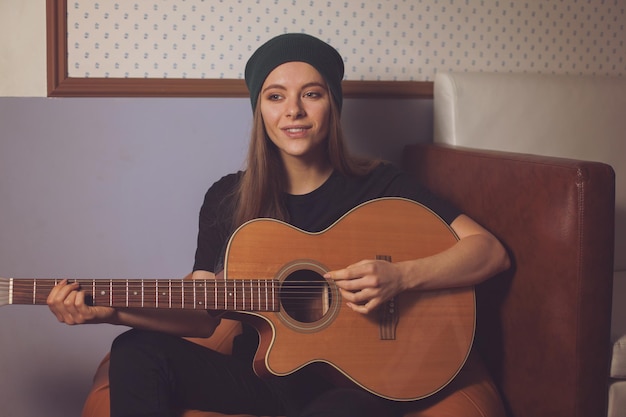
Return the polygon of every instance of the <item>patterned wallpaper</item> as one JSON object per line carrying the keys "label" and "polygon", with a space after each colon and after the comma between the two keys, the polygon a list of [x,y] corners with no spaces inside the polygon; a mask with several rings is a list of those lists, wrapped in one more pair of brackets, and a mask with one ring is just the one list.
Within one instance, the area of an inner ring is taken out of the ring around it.
{"label": "patterned wallpaper", "polygon": [[290,31],[310,33],[332,44],[343,55],[346,65],[346,80],[406,80],[431,81],[437,71],[501,71],[607,75],[624,76],[626,72],[626,0],[370,0],[366,1],[294,0],[153,0],[132,1],[77,0],[68,2],[68,68],[70,77],[241,78],[245,63],[255,48],[274,35]]}

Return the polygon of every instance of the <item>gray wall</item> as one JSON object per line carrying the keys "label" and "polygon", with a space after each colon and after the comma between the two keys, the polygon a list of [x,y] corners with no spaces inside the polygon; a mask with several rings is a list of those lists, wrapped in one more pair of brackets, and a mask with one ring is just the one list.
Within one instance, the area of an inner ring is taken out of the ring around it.
{"label": "gray wall", "polygon": [[[181,277],[192,269],[198,211],[206,188],[222,175],[242,167],[251,119],[248,99],[97,99],[0,98],[0,276],[47,278],[162,278]],[[45,306],[6,306],[0,310],[0,417],[78,417],[95,369],[115,335],[126,329],[108,325],[68,326],[59,324]],[[351,148],[356,152],[398,162],[403,144],[430,141],[432,137],[432,102],[428,100],[352,100],[345,102],[343,119]]]}

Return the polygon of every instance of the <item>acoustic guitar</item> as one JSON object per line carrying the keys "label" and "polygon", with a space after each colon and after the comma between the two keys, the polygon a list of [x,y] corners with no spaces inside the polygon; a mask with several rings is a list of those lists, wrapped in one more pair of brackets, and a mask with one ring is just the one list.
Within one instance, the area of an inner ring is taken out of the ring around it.
{"label": "acoustic guitar", "polygon": [[[225,310],[228,317],[251,323],[259,333],[260,341],[254,361],[254,369],[259,376],[288,375],[312,364],[326,364],[333,372],[344,375],[349,381],[380,397],[398,401],[409,401],[424,398],[442,389],[453,379],[465,363],[473,342],[475,327],[475,299],[473,287],[422,292],[407,291],[398,295],[376,311],[366,315],[354,312],[346,306],[335,283],[322,277],[328,271],[338,269],[364,259],[380,259],[397,262],[430,256],[449,248],[457,241],[456,235],[437,215],[422,205],[402,198],[381,198],[359,205],[321,233],[308,233],[278,220],[258,219],[247,222],[235,231],[228,243],[223,274],[214,280],[150,279],[101,279],[79,280],[90,304],[100,306],[171,309]],[[0,279],[0,304],[46,304],[47,294],[61,279],[10,279]]]}

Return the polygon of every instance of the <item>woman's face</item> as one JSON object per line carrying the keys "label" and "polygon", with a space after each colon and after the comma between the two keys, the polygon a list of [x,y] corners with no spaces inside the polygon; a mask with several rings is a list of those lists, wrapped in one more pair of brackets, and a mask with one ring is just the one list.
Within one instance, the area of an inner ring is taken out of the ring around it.
{"label": "woman's face", "polygon": [[326,149],[325,145],[329,129],[330,107],[330,95],[324,79],[314,67],[304,62],[289,62],[276,67],[267,77],[261,89],[260,96],[260,109],[266,132],[273,143],[278,147],[285,162],[292,158],[311,163],[319,162],[322,158],[326,158]]}

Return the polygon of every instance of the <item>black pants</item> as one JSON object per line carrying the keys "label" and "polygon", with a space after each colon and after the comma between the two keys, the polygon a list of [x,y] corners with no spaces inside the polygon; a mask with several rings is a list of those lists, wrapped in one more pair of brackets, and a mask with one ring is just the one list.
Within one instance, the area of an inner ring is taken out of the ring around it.
{"label": "black pants", "polygon": [[309,374],[304,377],[299,373],[284,377],[265,380],[257,377],[252,370],[251,365],[233,357],[221,354],[180,338],[156,332],[132,330],[117,337],[111,349],[110,376],[111,417],[175,417],[182,409],[190,409],[219,412],[227,414],[285,415],[307,417],[343,417],[390,416],[388,403],[359,389],[336,389],[322,379]]}

